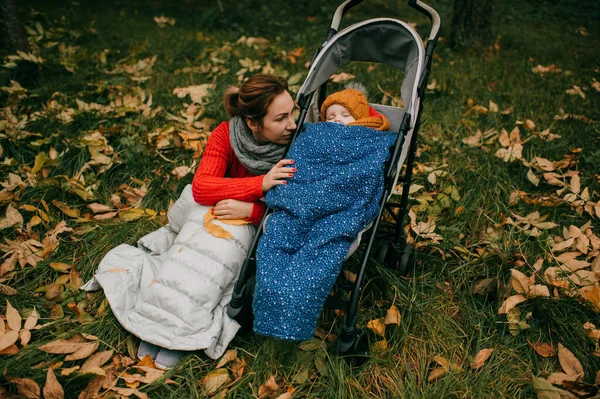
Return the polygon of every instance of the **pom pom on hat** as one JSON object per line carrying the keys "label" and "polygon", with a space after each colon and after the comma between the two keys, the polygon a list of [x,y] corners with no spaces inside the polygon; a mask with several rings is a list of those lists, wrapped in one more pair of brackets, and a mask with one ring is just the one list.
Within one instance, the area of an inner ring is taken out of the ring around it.
{"label": "pom pom on hat", "polygon": [[327,97],[322,106],[320,117],[321,121],[325,121],[327,109],[332,105],[337,104],[344,106],[352,115],[356,121],[347,125],[358,125],[380,130],[385,130],[389,129],[390,124],[387,118],[383,115],[376,112],[369,104],[365,96],[361,91],[354,89],[346,89],[341,91],[333,93]]}

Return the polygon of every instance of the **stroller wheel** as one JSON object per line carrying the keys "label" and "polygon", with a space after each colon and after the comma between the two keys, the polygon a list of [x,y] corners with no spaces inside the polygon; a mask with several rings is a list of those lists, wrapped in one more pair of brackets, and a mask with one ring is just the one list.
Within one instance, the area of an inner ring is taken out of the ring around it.
{"label": "stroller wheel", "polygon": [[356,329],[354,339],[349,349],[343,353],[345,359],[351,367],[359,367],[363,365],[368,359],[369,349],[369,344],[368,335],[361,329]]}
{"label": "stroller wheel", "polygon": [[414,266],[415,261],[414,254],[414,247],[411,245],[405,244],[404,249],[397,264],[397,269],[400,275],[405,276]]}

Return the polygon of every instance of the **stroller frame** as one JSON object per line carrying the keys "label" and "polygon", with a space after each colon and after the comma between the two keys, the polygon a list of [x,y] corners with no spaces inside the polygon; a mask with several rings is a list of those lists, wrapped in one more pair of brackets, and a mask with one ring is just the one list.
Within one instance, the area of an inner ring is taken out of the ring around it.
{"label": "stroller frame", "polygon": [[[409,191],[412,175],[412,167],[416,151],[416,140],[420,125],[420,117],[434,50],[438,40],[441,23],[438,13],[431,7],[419,0],[409,0],[408,5],[425,15],[431,20],[431,31],[425,48],[422,40],[412,28],[402,21],[389,18],[370,19],[350,26],[338,32],[343,14],[365,0],[346,0],[336,9],[324,42],[314,55],[309,67],[309,73],[298,94],[297,101],[300,111],[296,129],[285,152],[289,150],[307,119],[314,118],[327,94],[327,82],[333,71],[351,61],[366,61],[385,62],[405,71],[405,77],[401,90],[405,110],[373,104],[375,109],[386,114],[392,123],[390,130],[397,130],[398,136],[385,170],[384,193],[381,198],[378,215],[367,232],[366,239],[367,243],[354,286],[350,284],[340,288],[353,290],[349,301],[328,300],[325,306],[333,303],[334,307],[344,311],[341,334],[338,339],[338,352],[346,356],[355,364],[362,363],[368,350],[367,338],[363,330],[357,327],[357,311],[366,267],[377,236],[382,242],[376,257],[377,261],[404,274],[414,261],[413,248],[407,243],[402,223],[407,213]],[[253,317],[251,308],[254,290],[254,278],[256,271],[256,251],[267,217],[273,211],[268,209],[261,221],[240,272],[227,310],[228,316],[239,322],[243,330],[251,329]],[[371,54],[365,56],[350,48],[352,40],[361,40],[351,35],[362,29],[376,31],[391,30],[393,34],[401,33],[407,37],[400,40],[393,39],[386,33],[388,48],[408,50],[417,56],[409,65],[408,59],[389,62]],[[380,234],[378,231],[385,210],[395,222],[388,224],[394,229]],[[400,203],[387,203],[398,181],[403,187]],[[407,167],[402,177],[400,172],[405,159]],[[320,77],[319,70],[325,70]],[[339,37],[341,44],[335,42]]]}

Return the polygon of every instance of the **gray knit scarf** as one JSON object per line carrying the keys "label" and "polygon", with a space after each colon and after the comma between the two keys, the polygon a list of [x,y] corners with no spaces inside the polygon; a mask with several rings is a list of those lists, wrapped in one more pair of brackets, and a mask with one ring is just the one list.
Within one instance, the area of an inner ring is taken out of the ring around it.
{"label": "gray knit scarf", "polygon": [[242,164],[252,173],[256,175],[266,174],[282,157],[286,146],[272,142],[264,143],[258,143],[255,139],[252,132],[240,115],[231,118],[229,126],[230,134],[230,142],[235,154]]}

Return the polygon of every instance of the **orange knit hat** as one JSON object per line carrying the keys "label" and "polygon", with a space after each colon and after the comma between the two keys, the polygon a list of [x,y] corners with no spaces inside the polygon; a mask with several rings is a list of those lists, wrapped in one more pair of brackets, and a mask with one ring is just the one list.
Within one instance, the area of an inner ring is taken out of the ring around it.
{"label": "orange knit hat", "polygon": [[390,126],[390,122],[384,115],[377,112],[369,105],[365,95],[361,91],[354,89],[347,89],[333,93],[326,98],[321,108],[320,120],[325,122],[327,109],[332,105],[337,104],[344,106],[352,115],[356,121],[347,125],[356,125],[363,126],[379,130],[387,130]]}

